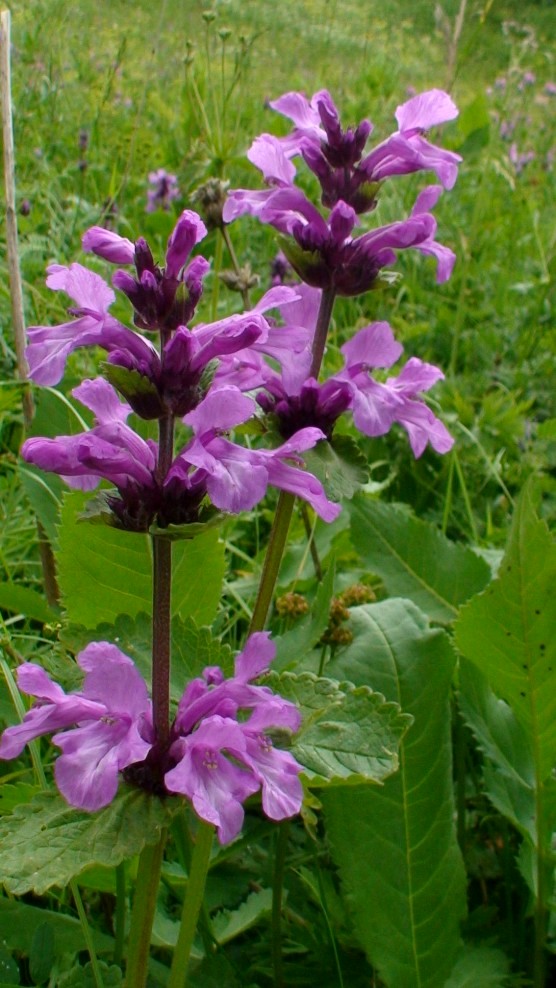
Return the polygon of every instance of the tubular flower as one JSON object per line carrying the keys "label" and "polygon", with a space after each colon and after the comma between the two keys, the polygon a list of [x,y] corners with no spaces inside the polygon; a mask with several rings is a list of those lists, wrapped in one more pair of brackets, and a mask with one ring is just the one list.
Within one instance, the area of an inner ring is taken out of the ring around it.
{"label": "tubular flower", "polygon": [[0,743],[0,758],[9,759],[18,756],[28,742],[52,731],[63,731],[54,735],[52,740],[63,752],[56,762],[55,776],[58,787],[68,803],[78,808],[93,811],[107,805],[115,796],[118,784],[118,773],[133,763],[145,758],[152,746],[153,734],[151,707],[145,683],[131,660],[115,646],[105,642],[93,642],[76,657],[85,674],[83,690],[66,695],[59,685],[52,682],[41,666],[25,662],[18,670],[18,683],[23,692],[35,697],[37,702],[27,713],[21,724],[5,730]]}
{"label": "tubular flower", "polygon": [[244,818],[243,801],[261,790],[263,811],[270,819],[280,820],[300,812],[303,795],[299,774],[303,769],[289,752],[274,748],[269,731],[297,732],[302,719],[295,705],[252,681],[267,671],[276,651],[266,632],[252,634],[235,662],[234,675],[227,680],[219,667],[206,667],[202,676],[189,682],[180,701],[167,748],[162,751],[156,742],[146,684],[130,658],[109,642],[91,642],[76,658],[85,676],[82,690],[67,694],[37,664],[25,663],[18,668],[18,683],[22,691],[36,698],[36,704],[27,712],[22,723],[5,730],[0,741],[0,759],[16,758],[30,741],[55,731],[51,741],[62,751],[55,764],[55,777],[59,790],[71,806],[92,812],[109,804],[117,793],[119,773],[129,782],[150,790],[187,796],[200,818],[216,826],[221,844],[227,843],[239,834]]}

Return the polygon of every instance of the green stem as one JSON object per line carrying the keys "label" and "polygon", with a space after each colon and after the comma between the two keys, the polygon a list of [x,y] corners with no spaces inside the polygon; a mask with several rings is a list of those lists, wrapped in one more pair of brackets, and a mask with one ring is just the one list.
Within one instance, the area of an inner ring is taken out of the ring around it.
{"label": "green stem", "polygon": [[125,935],[126,899],[126,884],[125,865],[123,862],[115,868],[116,889],[115,928],[115,943],[113,960],[116,965],[120,966],[122,961],[123,955]]}
{"label": "green stem", "polygon": [[[295,500],[295,496],[287,492],[281,492],[278,502],[270,536],[257,597],[249,630],[250,634],[256,631],[263,630],[272,598],[286,542]],[[335,288],[328,288],[322,292],[312,349],[313,353],[310,375],[317,379],[321,365],[335,297]]]}
{"label": "green stem", "polygon": [[[229,254],[232,265],[237,276],[241,278],[242,273],[227,226],[224,225],[220,227],[221,233]],[[248,287],[244,287],[241,291],[242,298],[245,311],[249,310],[251,305]]]}
{"label": "green stem", "polygon": [[[186,814],[182,811],[173,822],[171,832],[177,849],[179,861],[185,871],[189,876],[191,869],[192,853],[195,846],[187,824]],[[214,952],[216,945],[216,939],[213,931],[208,909],[203,899],[199,921],[199,930],[207,956]]]}
{"label": "green stem", "polygon": [[248,633],[263,630],[273,594],[286,542],[296,496],[287,492],[281,492],[278,501],[275,515],[270,535],[257,597]]}
{"label": "green stem", "polygon": [[[180,929],[171,967],[167,988],[185,988],[187,981],[187,971],[198,919],[202,904],[206,880],[208,874],[214,830],[213,826],[200,820],[191,863],[188,883],[183,908]],[[131,982],[127,988],[132,988]]]}
{"label": "green stem", "polygon": [[95,949],[91,931],[86,915],[80,893],[76,882],[73,879],[70,883],[70,887],[79,917],[81,928],[91,962],[91,966],[96,988],[104,988],[104,983]]}
{"label": "green stem", "polygon": [[281,926],[282,906],[285,866],[289,833],[289,820],[283,820],[277,828],[277,837],[274,867],[271,928],[272,932],[272,954],[274,974],[274,988],[284,988],[284,976],[282,950],[282,935]]}
{"label": "green stem", "polygon": [[127,988],[145,988],[147,979],[151,933],[156,906],[160,874],[167,834],[164,829],[157,844],[145,846],[140,855],[134,900],[132,908],[125,982]]}
{"label": "green stem", "polygon": [[212,321],[216,321],[218,308],[218,300],[220,281],[219,276],[222,266],[222,260],[223,250],[221,237],[217,236],[216,239],[212,286],[211,307],[211,315]]}

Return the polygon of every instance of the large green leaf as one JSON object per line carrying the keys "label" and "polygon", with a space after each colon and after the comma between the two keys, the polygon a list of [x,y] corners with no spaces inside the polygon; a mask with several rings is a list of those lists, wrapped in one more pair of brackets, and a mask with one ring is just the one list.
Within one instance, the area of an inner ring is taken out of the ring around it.
{"label": "large green leaf", "polygon": [[78,811],[70,807],[56,791],[42,792],[31,801],[0,821],[0,880],[13,894],[23,894],[32,891],[40,895],[53,886],[64,886],[87,867],[99,864],[109,868],[140,852],[146,844],[154,843],[182,801],[170,798],[164,802],[139,790],[122,788],[110,806],[94,814]]}
{"label": "large green leaf", "polygon": [[[126,532],[108,526],[88,524],[78,520],[87,498],[78,492],[66,495],[61,514],[57,559],[59,584],[64,605],[70,622],[94,628],[102,621],[113,622],[119,614],[136,615],[142,611],[149,613],[152,607],[152,563],[150,539],[147,535]],[[224,571],[224,545],[219,541],[217,529],[208,529],[195,539],[174,543],[173,551],[172,613],[184,617],[192,617],[200,624],[208,624],[214,619],[219,602]]]}
{"label": "large green leaf", "polygon": [[455,630],[457,645],[466,657],[480,668],[496,695],[508,703],[525,731],[535,751],[535,773],[540,783],[551,774],[556,762],[556,601],[554,590],[556,583],[556,544],[549,534],[546,524],[536,517],[531,500],[530,491],[527,487],[516,506],[508,548],[500,569],[500,575],[486,590],[463,608]]}
{"label": "large green leaf", "polygon": [[271,674],[266,681],[282,696],[296,703],[301,708],[303,723],[292,744],[292,753],[303,766],[311,787],[330,784],[341,785],[354,785],[364,782],[380,782],[398,768],[398,743],[412,721],[395,703],[386,702],[384,697],[365,686],[356,687],[350,683],[338,682],[308,673],[297,675],[286,672],[279,676]]}
{"label": "large green leaf", "polygon": [[470,597],[484,588],[491,576],[488,565],[468,548],[450,541],[433,525],[418,519],[403,507],[359,496],[347,507],[351,515],[352,539],[355,549],[373,571],[381,577],[390,595],[409,598],[433,620],[443,623],[452,622],[457,615],[459,606]]}
{"label": "large green leaf", "polygon": [[369,683],[412,715],[415,720],[400,744],[400,770],[385,781],[384,785],[326,790],[321,795],[330,843],[353,914],[356,932],[369,958],[388,988],[443,988],[455,962],[460,945],[458,924],[465,911],[465,875],[454,829],[451,746],[450,689],[455,657],[445,632],[430,627],[425,615],[409,601],[393,599],[352,609],[351,625],[355,641],[327,666],[327,672],[340,676],[347,675],[356,683]]}

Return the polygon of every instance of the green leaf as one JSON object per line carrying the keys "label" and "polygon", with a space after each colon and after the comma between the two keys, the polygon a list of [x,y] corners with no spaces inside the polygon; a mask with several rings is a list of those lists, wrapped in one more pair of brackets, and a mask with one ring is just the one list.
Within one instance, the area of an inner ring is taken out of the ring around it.
{"label": "green leaf", "polygon": [[487,563],[467,548],[449,541],[435,526],[418,519],[402,506],[383,503],[358,496],[349,507],[352,527],[352,540],[355,549],[371,569],[381,577],[390,595],[409,598],[433,620],[443,623],[451,622],[457,615],[459,606],[471,596],[484,588],[491,576]]}
{"label": "green leaf", "polygon": [[[105,526],[87,524],[77,521],[88,496],[72,492],[64,498],[59,531],[59,549],[57,556],[59,584],[68,619],[73,623],[95,628],[101,620],[113,622],[121,612],[134,616],[142,611],[149,613],[152,607],[152,566],[150,538],[147,534],[130,533]],[[191,541],[182,541],[174,546],[173,555],[172,613],[184,617],[192,617],[200,624],[209,624],[214,618],[219,602],[225,564],[223,544],[219,542],[217,529],[209,529]]]}
{"label": "green leaf", "polygon": [[[82,928],[78,919],[61,913],[5,897],[0,897],[0,926],[5,944],[8,949],[29,955],[36,931],[47,923],[52,928],[55,937],[57,955],[77,953],[85,948]],[[112,937],[91,928],[91,932],[96,949],[103,952],[114,951],[114,942]]]}
{"label": "green leaf", "polygon": [[507,552],[501,565],[499,578],[463,609],[455,630],[457,646],[469,660],[480,667],[494,692],[511,706],[518,721],[524,729],[536,753],[535,771],[538,782],[544,781],[551,773],[556,760],[556,600],[554,592],[556,581],[556,542],[551,538],[545,523],[536,517],[532,504],[530,490],[526,487],[516,506]]}
{"label": "green leaf", "polygon": [[164,414],[164,408],[157,389],[153,382],[139,371],[103,361],[101,367],[103,375],[113,386],[132,406],[144,419],[156,419]]}
{"label": "green leaf", "polygon": [[0,821],[0,879],[11,892],[19,895],[32,891],[40,895],[53,886],[63,887],[84,869],[97,864],[112,867],[141,851],[144,846],[155,842],[181,801],[171,798],[164,802],[139,790],[122,788],[108,807],[92,815],[69,807],[60,794],[51,791],[40,793],[31,802]]}
{"label": "green leaf", "polygon": [[293,670],[304,656],[317,644],[328,624],[330,605],[334,588],[335,567],[330,565],[322,581],[319,585],[309,614],[296,624],[294,628],[283,635],[274,639],[277,651],[272,667],[276,671],[287,669]]}
{"label": "green leaf", "polygon": [[8,981],[12,985],[20,985],[20,974],[18,964],[8,951],[2,946],[0,946],[0,978],[4,983]]}
{"label": "green leaf", "polygon": [[[233,673],[233,659],[231,649],[218,639],[213,637],[209,628],[197,628],[192,619],[183,620],[174,616],[171,627],[172,641],[172,659],[170,679],[171,698],[177,703],[182,696],[185,685],[192,679],[201,675],[206,666],[219,665],[227,677]],[[152,661],[152,639],[151,618],[143,613],[132,618],[127,615],[119,615],[113,624],[101,623],[92,631],[82,626],[71,625],[61,631],[61,641],[75,652],[82,650],[90,641],[114,641],[124,653],[132,658],[146,681],[150,681]]]}
{"label": "green leaf", "polygon": [[510,965],[508,959],[501,950],[485,946],[466,947],[457,961],[450,977],[445,984],[445,988],[504,988],[512,983],[511,978],[508,977]]}
{"label": "green leaf", "polygon": [[382,695],[365,686],[356,687],[350,683],[321,678],[307,672],[297,675],[286,672],[279,676],[271,674],[265,679],[277,693],[300,706],[303,719],[302,725],[292,744],[292,754],[304,767],[310,786],[357,784],[364,782],[380,782],[398,769],[398,745],[411,720],[396,703],[386,702]]}
{"label": "green leaf", "polygon": [[485,789],[496,808],[520,830],[523,835],[535,842],[535,769],[532,742],[506,702],[495,696],[486,679],[477,667],[462,657],[459,670],[459,702],[463,717],[475,736],[485,756],[484,775]]}
{"label": "green leaf", "polygon": [[212,921],[212,928],[217,941],[221,946],[255,926],[261,919],[270,915],[272,907],[272,889],[263,889],[249,895],[247,899],[235,910],[223,910],[215,915]]}
{"label": "green leaf", "polygon": [[51,623],[58,621],[58,615],[48,604],[42,595],[32,589],[14,584],[10,581],[0,583],[0,606],[9,612],[22,614],[26,617],[42,623]]}
{"label": "green leaf", "polygon": [[331,789],[319,794],[324,808],[327,833],[353,915],[357,936],[388,988],[444,988],[460,947],[458,922],[465,913],[465,873],[454,830],[451,745],[450,693],[455,657],[445,632],[430,627],[424,614],[409,601],[392,599],[351,609],[355,639],[326,669],[337,676],[348,672],[355,683],[370,683],[381,690],[389,701],[397,701],[415,720],[400,744],[400,769],[379,787]]}
{"label": "green leaf", "polygon": [[369,471],[368,461],[353,438],[345,435],[336,435],[331,440],[320,442],[302,455],[307,469],[321,481],[329,498],[338,501],[351,498],[368,479]]}
{"label": "green leaf", "polygon": [[35,984],[39,984],[48,979],[50,972],[55,960],[55,936],[53,927],[49,922],[45,922],[36,927],[33,936],[29,953],[29,968],[31,979]]}

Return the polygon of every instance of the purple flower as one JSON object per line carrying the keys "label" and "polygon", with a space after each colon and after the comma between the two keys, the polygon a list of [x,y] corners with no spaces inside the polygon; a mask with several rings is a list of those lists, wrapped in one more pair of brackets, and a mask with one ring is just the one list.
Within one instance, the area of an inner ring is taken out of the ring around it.
{"label": "purple flower", "polygon": [[180,196],[180,191],[178,185],[177,178],[174,174],[168,173],[165,169],[161,168],[149,173],[148,177],[151,187],[147,191],[147,199],[146,212],[153,212],[158,209],[169,210],[171,203]]}
{"label": "purple flower", "polygon": [[[187,795],[199,816],[217,827],[220,843],[227,843],[239,833],[244,819],[243,801],[261,788],[264,813],[275,821],[299,813],[303,796],[299,775],[301,768],[290,753],[274,748],[268,732],[275,729],[294,731],[300,726],[300,715],[296,707],[262,686],[253,685],[251,681],[267,670],[275,654],[275,648],[267,633],[259,632],[250,636],[243,651],[236,658],[234,676],[226,680],[218,667],[206,668],[202,679],[191,681],[180,702],[173,732],[175,736],[169,753],[177,764],[164,775],[167,789]],[[240,711],[243,718],[237,720]]]}
{"label": "purple flower", "polygon": [[121,324],[108,313],[108,309],[115,299],[114,293],[99,275],[74,262],[68,267],[54,264],[48,267],[47,286],[56,291],[64,291],[77,305],[69,311],[75,318],[70,322],[51,327],[32,327],[28,329],[29,344],[26,349],[31,378],[38,384],[47,386],[57,384],[63,376],[66,361],[69,354],[79,346],[99,346],[108,351],[119,350],[126,352],[137,362],[149,364],[156,352],[151,344]]}
{"label": "purple flower", "polygon": [[[429,442],[438,453],[448,452],[453,444],[453,439],[443,424],[420,398],[421,393],[428,390],[444,376],[439,369],[416,358],[410,358],[398,377],[390,377],[383,383],[376,380],[368,374],[368,368],[383,366],[390,366],[388,353],[393,354],[399,345],[394,343],[388,323],[375,323],[359,333],[341,348],[346,360],[346,367],[337,377],[349,384],[352,391],[352,408],[354,424],[363,433],[372,437],[383,435],[389,431],[394,422],[400,423],[407,431],[414,457],[421,456]],[[377,355],[371,363],[366,355],[374,350]],[[382,348],[382,357],[378,356]]]}
{"label": "purple flower", "polygon": [[238,389],[229,386],[211,390],[201,404],[185,418],[185,422],[194,429],[195,437],[176,458],[167,476],[165,485],[169,491],[192,481],[191,466],[196,467],[205,480],[207,492],[215,506],[222,510],[234,513],[250,509],[263,498],[269,485],[288,491],[306,500],[325,521],[333,521],[340,512],[340,505],[328,500],[320,481],[303,468],[301,453],[313,447],[324,435],[319,429],[302,429],[276,450],[242,448],[223,437],[220,433],[242,423],[250,417],[255,407],[253,400],[241,394]]}
{"label": "purple flower", "polygon": [[129,249],[130,242],[111,233],[109,240],[103,228],[93,227],[83,236],[83,248],[111,262],[120,263],[135,263],[136,278],[125,271],[119,269],[113,276],[113,285],[128,296],[135,310],[135,322],[139,328],[152,331],[160,330],[171,331],[188,323],[194,312],[203,291],[203,279],[209,268],[209,264],[201,255],[189,260],[193,247],[206,236],[206,228],[198,214],[190,210],[183,210],[168,241],[164,268],[157,265],[146,241],[142,238],[137,239],[131,256]]}
{"label": "purple flower", "polygon": [[0,758],[9,759],[18,756],[28,742],[51,731],[63,729],[51,739],[63,752],[56,762],[55,776],[58,787],[70,805],[90,811],[98,810],[109,803],[115,796],[118,784],[118,773],[132,763],[143,760],[151,749],[153,738],[151,707],[145,683],[131,660],[115,646],[105,642],[96,642],[88,645],[76,658],[86,675],[82,690],[68,695],[52,681],[41,667],[32,663],[25,663],[18,669],[18,683],[22,691],[37,698],[37,703],[26,714],[22,724],[6,729],[0,742]]}
{"label": "purple flower", "polygon": [[[357,214],[374,209],[380,183],[387,177],[431,169],[445,188],[451,188],[455,183],[460,156],[430,143],[422,136],[426,130],[455,118],[458,112],[449,95],[440,90],[435,89],[415,96],[397,108],[396,115],[399,130],[364,157],[364,149],[373,126],[366,119],[354,128],[342,129],[337,109],[328,91],[322,89],[309,100],[301,93],[291,92],[270,103],[271,107],[292,120],[295,129],[286,137],[278,138],[266,133],[255,139],[248,153],[249,158],[261,171],[266,182],[275,188],[292,188],[296,172],[290,158],[301,156],[319,180],[322,190],[322,203],[331,209],[341,201],[351,206]],[[224,208],[224,220],[229,221],[246,211],[258,216],[271,192],[250,192],[246,190],[237,190],[230,194],[231,203]]]}
{"label": "purple flower", "polygon": [[[373,230],[358,237],[350,236],[358,220],[355,211],[343,201],[337,203],[326,220],[299,189],[279,189],[271,193],[257,213],[261,221],[269,223],[285,235],[281,240],[282,249],[301,278],[309,285],[322,289],[332,287],[341,295],[357,295],[377,286],[382,269],[396,263],[395,250],[413,248],[437,258],[437,282],[449,279],[455,259],[454,252],[435,241],[437,222],[428,210],[434,206],[441,191],[441,186],[430,186],[420,194],[408,219]],[[234,202],[234,192],[229,201]]]}

